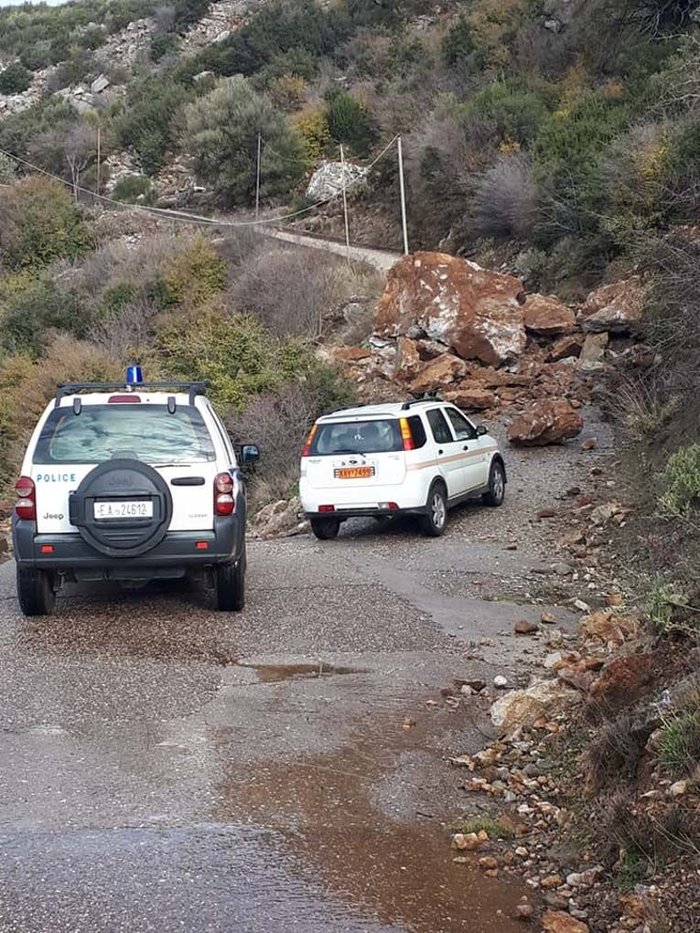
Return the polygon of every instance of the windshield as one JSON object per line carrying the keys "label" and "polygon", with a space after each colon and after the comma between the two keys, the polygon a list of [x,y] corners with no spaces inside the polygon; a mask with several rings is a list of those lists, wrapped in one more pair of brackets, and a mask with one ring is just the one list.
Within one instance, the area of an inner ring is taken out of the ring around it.
{"label": "windshield", "polygon": [[134,458],[150,464],[183,463],[215,460],[215,453],[209,433],[199,411],[192,406],[180,406],[171,414],[165,405],[139,404],[105,404],[83,407],[80,414],[75,414],[72,408],[57,408],[50,415],[42,430],[33,459],[37,464],[96,464],[115,457]]}
{"label": "windshield", "polygon": [[396,419],[377,420],[324,423],[319,424],[312,444],[311,455],[320,455],[391,452],[404,450],[399,424]]}

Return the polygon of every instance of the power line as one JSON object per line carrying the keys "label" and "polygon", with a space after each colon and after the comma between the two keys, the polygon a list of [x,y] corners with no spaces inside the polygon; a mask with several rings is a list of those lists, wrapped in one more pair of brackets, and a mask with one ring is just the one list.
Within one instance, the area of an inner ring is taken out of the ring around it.
{"label": "power line", "polygon": [[[276,217],[262,220],[240,221],[226,221],[185,212],[136,204],[129,204],[97,193],[77,185],[76,190],[104,203],[123,209],[134,209],[144,213],[168,218],[191,224],[199,224],[207,226],[234,228],[253,227],[279,223],[305,214],[334,200],[339,194],[334,194],[297,211]],[[63,178],[1,148],[0,152],[21,165],[56,181],[64,186],[74,190],[72,185]],[[366,167],[368,172],[387,154],[399,138],[397,134]],[[346,190],[364,180],[361,175],[347,183]]]}

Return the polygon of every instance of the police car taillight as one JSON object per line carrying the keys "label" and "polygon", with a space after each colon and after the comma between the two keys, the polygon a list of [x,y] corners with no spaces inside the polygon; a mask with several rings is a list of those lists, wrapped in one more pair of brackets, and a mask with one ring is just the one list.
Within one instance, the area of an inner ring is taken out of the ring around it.
{"label": "police car taillight", "polygon": [[16,516],[20,519],[34,521],[36,520],[36,491],[34,481],[29,477],[23,476],[16,482],[15,491],[18,498],[15,504],[15,510]]}
{"label": "police car taillight", "polygon": [[214,483],[214,511],[216,516],[229,516],[235,511],[234,481],[230,473],[219,473],[216,477]]}

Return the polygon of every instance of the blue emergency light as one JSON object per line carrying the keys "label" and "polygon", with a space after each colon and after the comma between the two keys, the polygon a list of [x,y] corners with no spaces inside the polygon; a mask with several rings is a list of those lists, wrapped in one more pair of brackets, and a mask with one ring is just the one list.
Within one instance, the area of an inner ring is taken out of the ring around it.
{"label": "blue emergency light", "polygon": [[135,385],[143,382],[142,370],[140,365],[132,365],[127,368],[126,377],[126,383],[130,385]]}

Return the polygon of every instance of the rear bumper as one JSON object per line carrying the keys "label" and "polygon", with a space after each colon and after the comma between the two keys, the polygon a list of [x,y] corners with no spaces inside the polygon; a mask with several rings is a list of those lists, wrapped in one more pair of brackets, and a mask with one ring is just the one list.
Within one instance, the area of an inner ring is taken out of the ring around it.
{"label": "rear bumper", "polygon": [[308,519],[335,519],[341,521],[352,518],[371,517],[390,517],[402,515],[423,515],[427,513],[427,506],[412,507],[393,509],[364,507],[362,508],[339,508],[331,512],[321,512],[305,511],[304,516]]}
{"label": "rear bumper", "polygon": [[[132,571],[135,577],[143,577],[146,570],[156,575],[159,568],[163,570],[191,569],[236,561],[244,554],[245,528],[245,514],[217,519],[214,530],[186,532],[169,532],[161,542],[145,554],[135,557],[110,557],[102,554],[86,543],[79,534],[36,534],[34,523],[15,519],[13,523],[13,540],[15,561],[20,569],[44,569],[67,573],[84,570],[104,571],[103,576],[127,579]],[[51,553],[42,553],[42,547],[54,547]],[[201,543],[206,543],[206,549],[201,547]]]}

